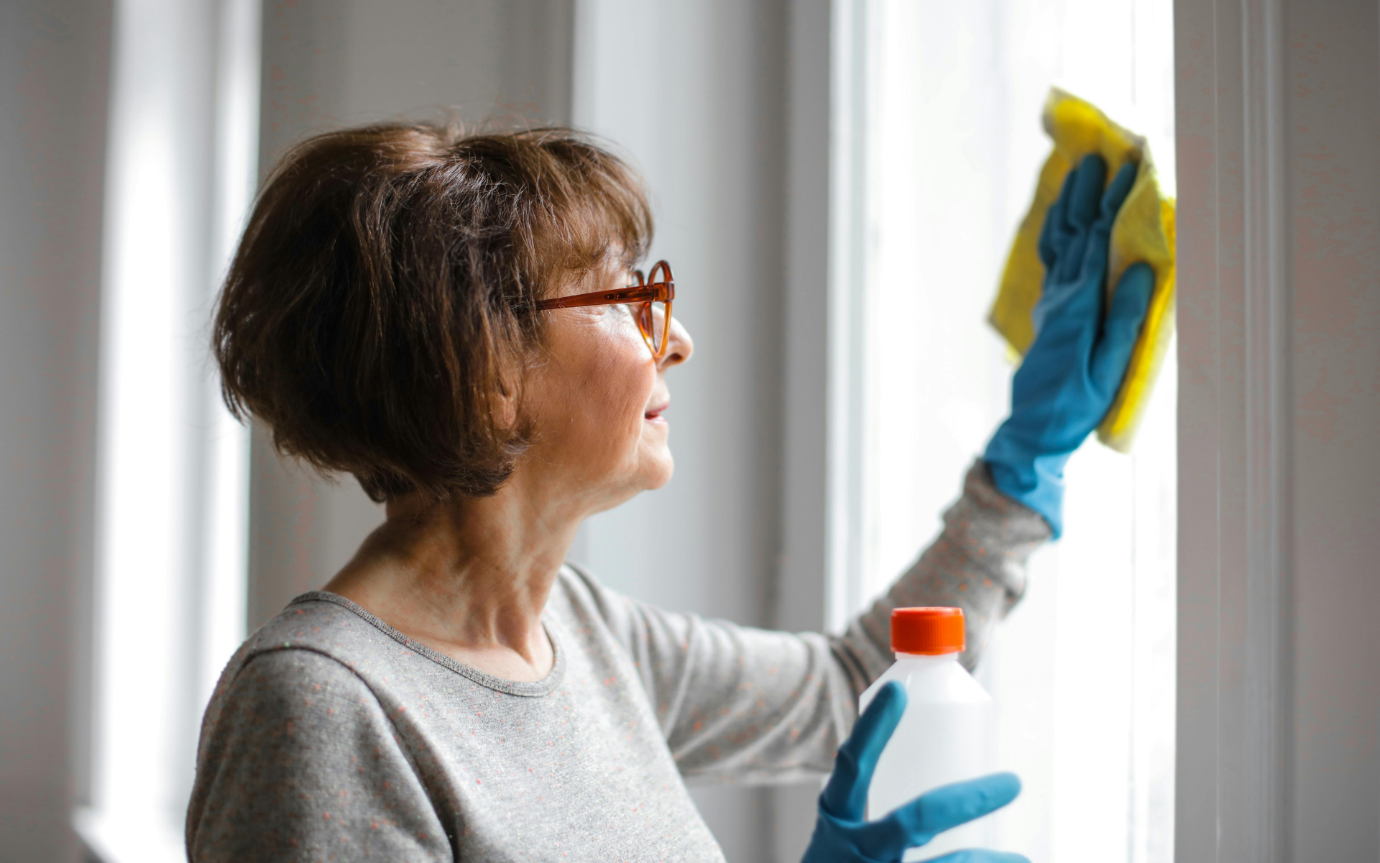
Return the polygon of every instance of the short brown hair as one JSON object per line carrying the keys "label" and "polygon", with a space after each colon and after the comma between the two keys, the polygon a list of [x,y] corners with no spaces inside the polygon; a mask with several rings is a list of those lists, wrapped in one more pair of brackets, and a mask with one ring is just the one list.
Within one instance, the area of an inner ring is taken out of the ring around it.
{"label": "short brown hair", "polygon": [[466,134],[450,124],[387,123],[321,134],[301,142],[280,160],[262,187],[219,299],[212,338],[226,404],[242,420],[251,414],[270,425],[276,448],[325,472],[350,472],[375,502],[418,490],[435,499],[493,494],[530,441],[531,430],[504,424],[494,412],[497,397],[520,397],[521,376],[541,347],[542,327],[534,305],[570,278],[598,266],[612,254],[630,265],[643,256],[653,234],[650,212],[641,184],[626,163],[579,132],[555,127],[508,133]]}

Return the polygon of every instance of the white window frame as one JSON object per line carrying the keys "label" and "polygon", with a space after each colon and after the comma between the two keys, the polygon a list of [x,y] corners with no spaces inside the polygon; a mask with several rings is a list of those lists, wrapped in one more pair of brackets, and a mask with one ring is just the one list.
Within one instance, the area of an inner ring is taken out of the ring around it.
{"label": "white window frame", "polygon": [[[1281,0],[1177,2],[1174,11],[1178,148],[1181,159],[1195,159],[1192,184],[1180,182],[1179,215],[1179,435],[1179,504],[1175,847],[1177,860],[1286,860],[1290,777],[1283,729],[1291,722],[1288,595],[1292,582],[1288,544],[1291,498],[1287,453],[1288,369],[1284,135]],[[837,130],[855,116],[848,100],[857,0],[793,0],[790,7],[789,121],[786,310],[786,416],[783,537],[778,625],[798,629],[837,625],[847,598],[848,518],[839,500],[847,494],[848,410],[858,397],[849,369],[857,348],[846,340],[851,328],[832,313],[845,303],[838,274],[847,271],[849,250],[836,226],[851,205],[839,166],[848,160]],[[805,814],[813,789],[778,791],[776,826],[778,860],[797,858],[795,836],[809,834]],[[1245,333],[1245,352],[1231,345]],[[1245,228],[1233,239],[1232,223]]]}
{"label": "white window frame", "polygon": [[209,319],[213,298],[247,215],[257,173],[261,4],[254,0],[122,0],[114,5],[103,264],[98,450],[98,480],[90,785],[71,822],[92,856],[104,863],[185,860],[183,827],[201,715],[224,664],[245,636],[249,436],[220,403],[219,378],[209,358]]}
{"label": "white window frame", "polygon": [[1287,438],[1290,418],[1289,282],[1285,152],[1282,12],[1279,0],[1175,3],[1179,153],[1192,161],[1192,184],[1185,182],[1179,211],[1180,449],[1180,502],[1176,844],[1181,860],[1275,861],[1288,859],[1289,759],[1285,741],[1290,723],[1289,611],[1291,507]]}

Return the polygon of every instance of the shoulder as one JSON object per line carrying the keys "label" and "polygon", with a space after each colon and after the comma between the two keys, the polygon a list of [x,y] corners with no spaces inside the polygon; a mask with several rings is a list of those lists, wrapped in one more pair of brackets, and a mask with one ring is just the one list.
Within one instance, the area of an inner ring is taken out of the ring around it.
{"label": "shoulder", "polygon": [[[334,859],[358,859],[347,843],[362,837],[358,824],[384,825],[389,835],[369,833],[373,847],[398,851],[386,859],[450,859],[444,833],[392,718],[366,680],[319,642],[294,644],[283,632],[261,631],[244,646],[226,671],[205,716],[186,824],[189,854],[193,860],[302,859],[303,849],[332,849]],[[430,846],[424,855],[418,843]]]}
{"label": "shoulder", "polygon": [[202,750],[227,733],[242,733],[265,718],[273,722],[295,720],[309,714],[329,716],[339,722],[347,717],[330,712],[347,703],[353,706],[351,714],[361,708],[382,711],[361,673],[374,665],[386,636],[347,607],[322,597],[326,594],[307,594],[296,600],[247,639],[224,669],[202,720]]}
{"label": "shoulder", "polygon": [[305,647],[290,647],[280,649],[255,652],[248,656],[227,687],[226,696],[231,697],[238,703],[251,703],[284,715],[300,714],[318,709],[329,702],[346,700],[357,703],[362,700],[376,701],[364,681],[342,662],[327,654]]}
{"label": "shoulder", "polygon": [[677,630],[671,640],[685,642],[683,631],[687,616],[669,614],[609,588],[601,583],[585,567],[567,562],[561,571],[548,603],[548,610],[562,626],[571,631],[586,650],[603,653],[615,652],[636,662],[647,651],[649,642],[663,630]]}
{"label": "shoulder", "polygon": [[585,609],[597,605],[608,591],[589,570],[582,565],[567,560],[559,570],[552,592],[552,603],[563,603],[577,605]]}
{"label": "shoulder", "polygon": [[[669,661],[669,657],[683,657],[706,631],[706,623],[697,615],[667,611],[625,595],[602,584],[587,570],[580,565],[567,562],[563,568],[549,606],[563,622],[576,627],[583,640],[592,644],[615,645],[636,664]],[[720,621],[714,623],[720,631],[740,631],[741,627]]]}
{"label": "shoulder", "polygon": [[608,631],[621,641],[625,641],[631,628],[635,627],[639,615],[640,603],[603,585],[594,575],[581,565],[567,561],[561,568],[547,606],[562,622],[573,626],[582,633],[591,634],[596,628]]}
{"label": "shoulder", "polygon": [[376,726],[385,712],[367,683],[341,660],[321,651],[303,646],[283,646],[273,649],[254,649],[248,642],[224,673],[204,716],[199,757],[215,759],[218,751],[290,737],[298,738],[298,745],[315,738],[329,738],[333,732],[348,726]]}
{"label": "shoulder", "polygon": [[310,668],[322,673],[330,664],[306,658],[313,655],[329,660],[365,682],[376,684],[380,679],[397,674],[400,657],[414,655],[417,645],[360,606],[339,595],[318,591],[300,595],[245,642],[239,658],[244,665],[258,662],[272,654],[290,653],[294,658],[270,660],[267,665],[285,670],[284,666],[299,667],[296,673],[304,673]]}
{"label": "shoulder", "polygon": [[350,601],[331,593],[316,591],[299,596],[247,640],[245,646],[249,657],[288,648],[306,649],[330,656],[340,655],[345,656],[388,639],[368,613]]}

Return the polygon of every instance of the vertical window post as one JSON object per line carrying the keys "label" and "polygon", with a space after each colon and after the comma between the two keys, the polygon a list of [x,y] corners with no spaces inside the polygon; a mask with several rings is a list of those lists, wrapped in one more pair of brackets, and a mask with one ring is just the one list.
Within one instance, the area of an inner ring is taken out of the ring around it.
{"label": "vertical window post", "polygon": [[220,670],[244,635],[247,498],[247,433],[222,407],[208,341],[212,300],[246,215],[256,173],[260,4],[255,0],[121,0],[115,4],[104,223],[99,418],[91,786],[72,823],[93,856],[107,863],[184,860],[182,825],[192,779],[201,713]]}

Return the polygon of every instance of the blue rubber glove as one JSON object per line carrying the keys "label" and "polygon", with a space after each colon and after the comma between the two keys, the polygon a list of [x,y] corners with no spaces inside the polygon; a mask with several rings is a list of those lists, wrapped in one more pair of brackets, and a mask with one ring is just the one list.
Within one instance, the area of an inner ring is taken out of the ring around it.
{"label": "blue rubber glove", "polygon": [[[875,821],[864,821],[867,794],[876,763],[902,716],[908,700],[904,688],[892,681],[878,692],[839,751],[832,776],[820,796],[816,828],[802,863],[897,863],[908,848],[926,845],[939,833],[985,815],[1008,804],[1020,793],[1020,780],[1012,773],[1001,773],[936,788]],[[973,848],[945,855],[929,863],[1030,863],[1021,855]]]}
{"label": "blue rubber glove", "polygon": [[1154,284],[1153,269],[1141,262],[1128,268],[1115,289],[1108,310],[1104,287],[1108,264],[1108,241],[1114,219],[1135,180],[1136,166],[1126,163],[1103,193],[1106,165],[1100,156],[1090,154],[1068,175],[1057,202],[1048,210],[1038,249],[1046,271],[1042,294],[1032,314],[1036,335],[1012,381],[1012,413],[991,439],[984,455],[997,489],[1043,515],[1057,540],[1063,531],[1064,468],[1069,457],[1104,418],[1121,383],[1147,311]]}

